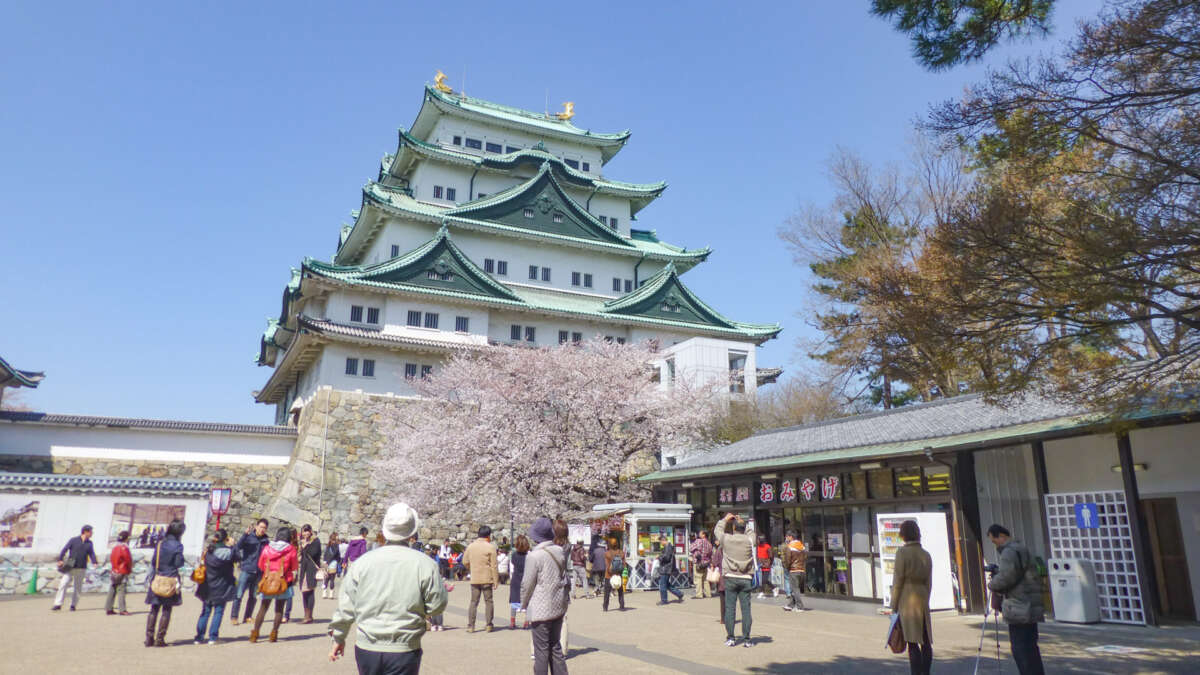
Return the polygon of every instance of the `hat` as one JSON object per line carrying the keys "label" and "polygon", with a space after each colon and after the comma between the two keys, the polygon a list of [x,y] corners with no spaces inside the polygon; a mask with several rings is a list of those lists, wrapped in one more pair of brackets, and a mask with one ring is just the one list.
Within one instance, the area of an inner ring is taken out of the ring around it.
{"label": "hat", "polygon": [[541,517],[534,521],[530,530],[530,537],[536,545],[554,539],[553,526],[551,520],[546,517]]}
{"label": "hat", "polygon": [[384,517],[382,525],[382,532],[386,540],[394,542],[406,540],[415,535],[419,524],[419,517],[415,510],[410,507],[405,503],[397,503],[390,506]]}

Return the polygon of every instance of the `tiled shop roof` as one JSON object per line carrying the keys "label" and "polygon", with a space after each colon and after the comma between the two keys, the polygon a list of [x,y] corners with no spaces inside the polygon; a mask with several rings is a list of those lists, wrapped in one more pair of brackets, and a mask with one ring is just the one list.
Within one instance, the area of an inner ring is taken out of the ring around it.
{"label": "tiled shop roof", "polygon": [[134,418],[57,414],[34,412],[0,411],[0,422],[19,423],[36,423],[54,425],[79,426],[97,426],[151,430],[207,432],[214,433],[234,433],[296,437],[296,429],[291,427],[270,425],[255,425]]}
{"label": "tiled shop roof", "polygon": [[71,491],[75,492],[90,491],[154,493],[176,495],[209,496],[211,489],[211,482],[158,478],[69,475],[65,474],[19,473],[8,473],[0,472],[0,490],[12,490]]}
{"label": "tiled shop roof", "polygon": [[[678,464],[646,476],[643,480],[669,480],[673,478],[742,468],[752,470],[768,463],[775,466],[792,461],[798,465],[811,456],[861,449],[886,454],[903,449],[919,452],[923,444],[945,446],[1051,430],[1045,423],[1062,422],[1059,426],[1071,426],[1099,420],[1102,415],[1034,396],[1014,400],[1003,406],[988,404],[981,395],[965,395],[933,402],[793,427],[764,431],[738,442],[686,458]],[[954,443],[935,443],[951,439]]]}

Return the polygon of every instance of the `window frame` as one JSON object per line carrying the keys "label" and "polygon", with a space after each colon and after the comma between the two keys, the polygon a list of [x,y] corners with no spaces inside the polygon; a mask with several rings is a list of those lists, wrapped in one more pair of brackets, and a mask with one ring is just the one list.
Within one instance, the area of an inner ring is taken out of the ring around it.
{"label": "window frame", "polygon": [[358,376],[359,368],[359,359],[356,357],[346,357],[345,368],[344,374],[347,376]]}
{"label": "window frame", "polygon": [[349,321],[352,323],[363,323],[364,305],[351,305],[350,310]]}
{"label": "window frame", "polygon": [[478,139],[474,139],[469,137],[464,137],[464,146],[471,149],[482,150],[483,148],[483,141]]}
{"label": "window frame", "polygon": [[458,135],[454,135],[452,138],[452,144],[458,146],[462,146],[462,136]]}
{"label": "window frame", "polygon": [[539,267],[536,265],[529,265],[529,274],[528,278],[531,280],[537,281],[539,277]]}
{"label": "window frame", "polygon": [[417,377],[418,369],[418,364],[414,363],[405,363],[404,370],[404,378],[407,380],[413,380]]}
{"label": "window frame", "polygon": [[392,244],[390,248],[391,258],[397,258],[400,254],[400,246],[397,244]]}
{"label": "window frame", "polygon": [[580,272],[573,271],[571,274],[571,285],[575,287],[581,286],[582,276]]}
{"label": "window frame", "polygon": [[536,342],[536,326],[525,325],[524,328],[524,341],[527,342],[532,343]]}
{"label": "window frame", "polygon": [[460,333],[469,333],[469,317],[465,316],[455,316],[455,332]]}
{"label": "window frame", "polygon": [[522,330],[522,326],[518,324],[510,324],[510,340],[519,342],[521,340]]}
{"label": "window frame", "polygon": [[485,141],[485,151],[490,153],[499,154],[503,154],[502,150],[503,146],[502,144]]}
{"label": "window frame", "polygon": [[439,313],[435,312],[425,312],[424,315],[423,327],[429,329],[438,329],[439,319]]}
{"label": "window frame", "polygon": [[456,201],[456,188],[446,187],[445,189],[446,199],[450,201]]}
{"label": "window frame", "polygon": [[375,378],[375,366],[376,362],[375,359],[362,359],[361,364],[361,376],[364,377]]}
{"label": "window frame", "polygon": [[484,258],[484,270],[486,273],[493,274],[495,271],[495,260],[490,258]]}
{"label": "window frame", "polygon": [[381,308],[377,307],[366,307],[366,324],[379,325],[381,317]]}
{"label": "window frame", "polygon": [[583,273],[583,288],[594,288],[594,276],[590,273]]}
{"label": "window frame", "polygon": [[406,320],[406,326],[413,327],[421,327],[422,312],[415,310],[408,310]]}
{"label": "window frame", "polygon": [[548,283],[551,282],[551,267],[541,267],[541,280]]}
{"label": "window frame", "polygon": [[499,276],[508,276],[508,262],[504,260],[496,260],[496,274]]}
{"label": "window frame", "polygon": [[433,185],[433,199],[443,199],[444,190],[443,186],[439,185]]}

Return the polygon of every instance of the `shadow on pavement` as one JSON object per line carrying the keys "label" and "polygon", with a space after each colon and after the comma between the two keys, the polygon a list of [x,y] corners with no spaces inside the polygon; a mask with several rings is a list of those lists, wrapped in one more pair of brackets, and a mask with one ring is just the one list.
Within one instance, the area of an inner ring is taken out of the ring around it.
{"label": "shadow on pavement", "polygon": [[599,651],[599,649],[594,647],[586,647],[588,648],[576,649],[569,649],[567,654],[565,655],[565,659],[569,660],[575,657],[580,656]]}
{"label": "shadow on pavement", "polygon": [[[1123,673],[1195,673],[1195,655],[1170,655],[1154,654],[1151,660],[1143,661],[1134,657],[1108,656],[1103,663],[1103,670],[1098,671],[1096,657],[1091,655],[1078,658],[1057,656],[1044,658],[1046,673],[1093,673],[1100,672]],[[908,672],[907,655],[875,658],[838,656],[827,662],[775,662],[762,666],[748,666],[745,672],[760,675],[777,675],[807,673],[867,673]],[[934,671],[953,673],[972,673],[975,667],[976,656],[939,659],[935,650],[933,666]],[[979,667],[979,673],[998,673],[994,651],[990,656],[985,653]],[[1016,666],[1006,653],[999,672],[1016,673]]]}

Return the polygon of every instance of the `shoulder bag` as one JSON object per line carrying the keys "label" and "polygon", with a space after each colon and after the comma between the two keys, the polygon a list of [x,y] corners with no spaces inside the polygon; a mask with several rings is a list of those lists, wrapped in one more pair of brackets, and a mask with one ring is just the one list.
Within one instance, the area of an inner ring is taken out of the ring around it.
{"label": "shoulder bag", "polygon": [[280,568],[277,570],[272,570],[269,562],[267,571],[259,582],[258,587],[259,592],[266,596],[273,596],[282,594],[287,590],[288,584],[284,578],[282,569],[283,565],[283,559],[279,558]]}
{"label": "shoulder bag", "polygon": [[706,573],[706,579],[709,584],[719,584],[721,577],[721,572],[720,568],[716,566],[711,566]]}
{"label": "shoulder bag", "polygon": [[170,598],[178,594],[179,587],[179,580],[177,576],[160,575],[158,569],[160,562],[162,541],[158,545],[154,559],[154,576],[151,582],[150,587],[151,592],[156,596],[160,598]]}
{"label": "shoulder bag", "polygon": [[887,638],[887,647],[895,654],[899,654],[904,653],[907,649],[907,643],[904,636],[899,614],[895,612],[891,618],[891,622]]}
{"label": "shoulder bag", "polygon": [[326,577],[326,569],[320,564],[316,558],[306,554],[313,564],[316,569],[315,576],[316,581],[323,581]]}

